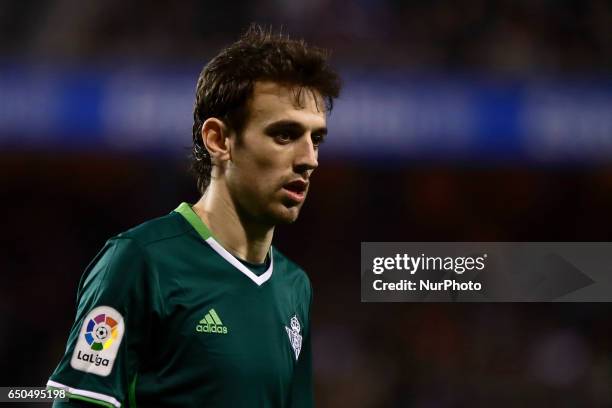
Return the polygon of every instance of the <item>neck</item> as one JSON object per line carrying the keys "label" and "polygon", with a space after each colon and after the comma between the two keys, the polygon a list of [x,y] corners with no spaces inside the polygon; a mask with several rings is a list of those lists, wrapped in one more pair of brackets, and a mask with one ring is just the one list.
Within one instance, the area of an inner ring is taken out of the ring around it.
{"label": "neck", "polygon": [[220,183],[213,181],[199,201],[192,207],[195,213],[200,217],[210,230],[215,238],[223,247],[236,256],[248,262],[259,264],[264,262],[272,241],[274,226],[264,225],[241,215],[225,186]]}

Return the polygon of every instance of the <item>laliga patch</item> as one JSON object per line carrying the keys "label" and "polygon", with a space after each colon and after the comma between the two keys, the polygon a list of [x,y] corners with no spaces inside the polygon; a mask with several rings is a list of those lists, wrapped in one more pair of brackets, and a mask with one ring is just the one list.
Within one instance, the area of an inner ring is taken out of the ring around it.
{"label": "laliga patch", "polygon": [[99,306],[90,311],[85,318],[79,334],[78,340],[73,352],[71,363],[73,369],[102,376],[108,376],[112,370],[113,364],[116,358],[125,328],[123,318],[120,313],[111,307],[105,306]]}

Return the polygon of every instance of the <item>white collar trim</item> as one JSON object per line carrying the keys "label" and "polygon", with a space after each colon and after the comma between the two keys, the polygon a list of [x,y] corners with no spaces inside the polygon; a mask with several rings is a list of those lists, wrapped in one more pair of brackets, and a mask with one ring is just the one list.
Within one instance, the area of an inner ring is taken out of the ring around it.
{"label": "white collar trim", "polygon": [[273,270],[273,260],[272,247],[270,247],[269,254],[270,260],[270,264],[266,272],[259,276],[254,273],[223,247],[222,247],[212,236],[205,240],[211,247],[214,250],[226,260],[259,286],[260,286],[271,278]]}

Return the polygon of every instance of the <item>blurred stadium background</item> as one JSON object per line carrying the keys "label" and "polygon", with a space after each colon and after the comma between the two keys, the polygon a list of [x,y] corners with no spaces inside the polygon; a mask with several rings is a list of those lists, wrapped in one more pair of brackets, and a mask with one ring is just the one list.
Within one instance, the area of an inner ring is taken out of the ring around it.
{"label": "blurred stadium background", "polygon": [[612,406],[612,329],[608,304],[361,304],[359,290],[360,241],[610,241],[612,190],[612,4],[608,1],[549,0],[483,1],[318,0],[307,2],[284,0],[217,2],[192,0],[172,3],[103,1],[96,2],[3,0],[0,4],[0,150],[3,226],[1,251],[0,320],[0,385],[41,386],[61,356],[75,309],[75,292],[80,274],[108,237],[147,219],[169,212],[181,201],[196,201],[195,183],[187,173],[194,85],[200,69],[217,50],[235,39],[254,20],[334,51],[332,60],[345,77],[345,90],[329,120],[330,131],[308,201],[296,226],[279,229],[274,244],[308,270],[315,288],[314,323],[316,394],[319,407],[588,407]]}

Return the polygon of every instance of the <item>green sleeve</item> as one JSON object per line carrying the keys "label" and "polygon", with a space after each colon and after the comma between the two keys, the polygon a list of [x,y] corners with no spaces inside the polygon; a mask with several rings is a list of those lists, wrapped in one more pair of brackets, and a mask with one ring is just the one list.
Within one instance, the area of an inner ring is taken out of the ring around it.
{"label": "green sleeve", "polygon": [[115,238],[110,240],[87,268],[79,285],[76,317],[69,335],[65,352],[59,364],[47,383],[48,387],[66,389],[71,401],[85,402],[100,406],[113,407],[125,406],[129,399],[130,385],[135,379],[144,355],[148,355],[150,334],[155,312],[153,305],[155,281],[153,272],[144,249],[131,238]]}
{"label": "green sleeve", "polygon": [[314,404],[313,397],[313,383],[312,360],[311,337],[311,323],[310,314],[312,307],[312,290],[309,282],[308,313],[308,318],[306,327],[304,331],[304,335],[302,347],[295,369],[292,384],[290,402],[289,406],[292,408],[312,408]]}

